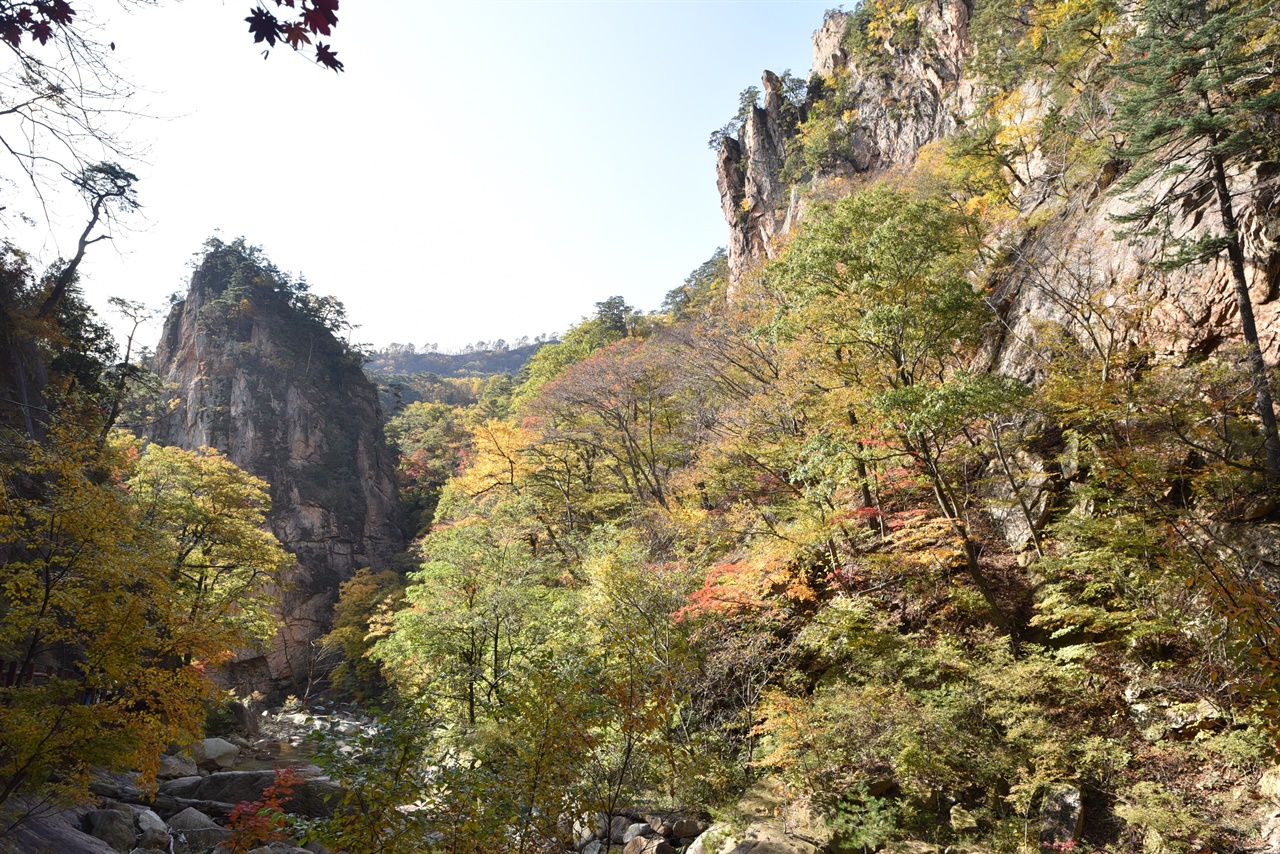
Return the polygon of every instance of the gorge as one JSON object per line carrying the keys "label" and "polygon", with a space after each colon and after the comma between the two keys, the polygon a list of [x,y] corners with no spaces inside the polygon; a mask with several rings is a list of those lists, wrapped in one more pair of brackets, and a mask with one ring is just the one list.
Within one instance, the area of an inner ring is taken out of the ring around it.
{"label": "gorge", "polygon": [[[687,854],[1255,853],[1280,849],[1279,507],[1270,397],[1280,355],[1280,240],[1275,5],[1261,0],[1141,0],[869,0],[820,21],[808,80],[768,71],[713,140],[727,242],[650,313],[610,295],[560,337],[449,358],[397,345],[371,355],[352,345],[344,306],[280,271],[244,241],[209,241],[145,366],[107,354],[73,288],[54,319],[41,313],[45,285],[14,251],[3,269],[4,492],[1,657],[13,663],[0,694],[0,811],[58,796],[78,805],[13,820],[15,851],[171,851],[453,852]],[[275,559],[249,528],[289,553],[285,572],[237,572]],[[274,755],[302,768],[266,771]],[[243,523],[214,537],[220,517]],[[267,602],[271,621],[246,618]]]}

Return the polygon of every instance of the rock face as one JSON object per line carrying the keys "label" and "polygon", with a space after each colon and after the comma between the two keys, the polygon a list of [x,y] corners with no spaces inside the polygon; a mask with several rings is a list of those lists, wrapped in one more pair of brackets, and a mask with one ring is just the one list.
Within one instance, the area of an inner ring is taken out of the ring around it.
{"label": "rock face", "polygon": [[[1239,338],[1239,318],[1226,254],[1209,263],[1162,273],[1154,264],[1166,248],[1156,237],[1138,241],[1118,237],[1115,216],[1133,210],[1132,200],[1105,192],[1117,175],[1117,163],[1102,164],[1092,182],[1062,194],[1062,164],[1033,146],[1014,167],[1018,181],[1010,188],[1020,210],[1020,224],[994,239],[996,249],[1010,257],[992,279],[991,299],[1002,319],[987,351],[987,368],[1033,382],[1044,358],[1037,350],[1046,323],[1061,327],[1091,350],[1101,347],[1117,352],[1136,345],[1149,349],[1157,358],[1196,360]],[[912,3],[914,22],[896,32],[882,32],[882,42],[850,50],[847,34],[856,14],[830,11],[814,36],[814,71],[824,89],[839,88],[843,110],[830,133],[838,141],[825,163],[805,166],[811,196],[842,195],[851,189],[835,185],[847,176],[874,175],[914,165],[922,147],[984,120],[977,110],[984,83],[971,67],[970,4],[964,0],[920,0]],[[765,107],[753,110],[737,139],[723,140],[717,172],[723,210],[730,227],[729,258],[731,287],[736,286],[751,267],[772,256],[779,239],[803,216],[804,202],[782,176],[789,149],[797,148],[796,132],[782,124],[775,76],[765,73]],[[1269,361],[1280,360],[1280,218],[1275,217],[1278,177],[1274,164],[1239,166],[1230,175],[1262,348]],[[1183,205],[1170,224],[1172,233],[1192,239],[1206,228],[1221,230],[1214,197],[1210,195]],[[1014,93],[1021,108],[1009,119],[1032,126],[1045,118],[1053,103],[1042,83],[1028,81]],[[1165,188],[1154,178],[1138,191],[1157,195]]]}
{"label": "rock face", "polygon": [[737,140],[727,136],[722,142],[717,164],[717,182],[724,214],[731,227],[730,244],[728,254],[732,283],[739,281],[744,270],[752,263],[771,256],[777,237],[785,233],[789,219],[785,207],[788,190],[782,178],[786,155],[782,109],[782,87],[780,79],[767,70],[763,77],[764,106],[751,108]]}
{"label": "rock face", "polygon": [[[1211,262],[1164,272],[1153,266],[1163,250],[1157,237],[1135,242],[1117,237],[1114,216],[1131,210],[1133,204],[1120,197],[1101,194],[1088,203],[1067,208],[1013,248],[1014,259],[996,283],[992,299],[1005,322],[1000,337],[991,343],[993,368],[1022,379],[1034,379],[1041,360],[1034,348],[1045,323],[1060,325],[1093,351],[1101,347],[1116,353],[1134,345],[1149,348],[1157,358],[1180,360],[1201,358],[1240,338],[1238,310],[1226,254]],[[1231,175],[1248,280],[1262,349],[1270,362],[1280,358],[1280,222],[1274,215],[1275,179],[1267,167],[1253,167]],[[1191,234],[1205,227],[1219,228],[1216,205],[1207,197],[1200,206],[1181,209],[1173,225],[1174,233]],[[1032,173],[1031,187],[1040,182],[1039,173]],[[1107,176],[1099,176],[1099,189],[1105,189]],[[1033,197],[1024,201],[1024,206],[1036,204]]]}
{"label": "rock face", "polygon": [[384,441],[377,392],[361,371],[360,362],[332,334],[315,302],[280,282],[272,268],[240,245],[219,245],[209,252],[194,274],[187,297],[173,305],[156,352],[156,372],[176,389],[177,407],[148,431],[152,440],[189,449],[210,446],[223,452],[239,466],[271,483],[272,509],[268,519],[273,532],[299,563],[278,598],[282,629],[269,656],[241,657],[227,675],[241,685],[304,677],[310,664],[309,641],[325,631],[339,584],[365,565],[384,570],[405,543],[392,459]]}
{"label": "rock face", "polygon": [[[972,50],[968,37],[969,5],[962,0],[928,0],[919,4],[918,43],[931,45],[927,51],[885,43],[874,67],[862,67],[853,62],[843,41],[852,13],[828,12],[820,29],[814,33],[814,73],[827,79],[849,74],[851,107],[837,123],[836,132],[847,138],[841,162],[826,165],[829,171],[846,174],[867,173],[913,162],[921,147],[952,132],[973,107],[973,83],[963,75],[963,62]],[[737,285],[749,268],[772,255],[774,245],[802,212],[801,202],[783,178],[787,139],[795,132],[782,121],[782,92],[778,76],[766,71],[763,79],[764,104],[749,113],[738,138],[724,138],[717,164],[717,180],[724,214],[731,228],[728,255],[731,285]]]}

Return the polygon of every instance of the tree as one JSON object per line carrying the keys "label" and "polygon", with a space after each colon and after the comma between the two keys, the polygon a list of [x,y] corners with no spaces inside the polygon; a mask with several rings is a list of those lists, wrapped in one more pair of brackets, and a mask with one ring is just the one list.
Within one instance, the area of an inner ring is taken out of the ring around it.
{"label": "tree", "polygon": [[851,457],[860,480],[893,463],[900,471],[893,477],[907,485],[920,476],[959,545],[967,571],[989,605],[993,621],[1006,632],[1013,632],[981,561],[981,546],[972,528],[972,486],[981,464],[979,426],[1020,398],[1020,385],[1008,379],[970,373],[967,369],[988,311],[964,274],[977,256],[968,220],[930,200],[917,200],[880,187],[843,199],[815,215],[771,272],[788,305],[782,333],[817,352],[818,381],[827,387],[828,435],[848,439],[831,453],[814,454],[806,478],[813,480],[824,461],[835,468],[836,480],[848,479]]}
{"label": "tree", "polygon": [[[1137,226],[1132,235],[1173,238],[1174,249],[1160,263],[1169,268],[1207,262],[1226,254],[1240,320],[1257,415],[1261,421],[1270,488],[1280,490],[1280,438],[1269,377],[1259,341],[1232,190],[1227,171],[1229,162],[1266,149],[1267,139],[1261,118],[1280,107],[1280,89],[1274,83],[1275,44],[1258,31],[1271,4],[1240,0],[1206,3],[1199,0],[1146,0],[1139,13],[1140,31],[1128,42],[1129,58],[1117,66],[1116,129],[1125,135],[1125,144],[1115,153],[1133,166],[1117,187],[1117,193],[1141,193],[1137,208],[1116,220]],[[1220,223],[1190,237],[1172,235],[1172,220],[1179,207],[1195,208],[1211,194]]]}
{"label": "tree", "polygon": [[427,537],[422,548],[427,561],[406,592],[407,607],[395,615],[393,632],[376,643],[373,655],[385,665],[392,681],[410,693],[429,685],[443,707],[452,710],[458,722],[472,728],[502,706],[521,662],[539,647],[550,623],[538,619],[553,602],[554,594],[539,583],[539,567],[530,552],[528,536],[513,522],[474,517]]}
{"label": "tree", "polygon": [[651,342],[621,341],[568,368],[560,377],[543,388],[538,404],[529,410],[542,426],[543,444],[564,444],[589,448],[598,455],[602,475],[612,475],[611,487],[641,502],[651,500],[668,509],[670,472],[685,460],[688,452],[681,441],[683,426],[679,405],[682,388],[665,353]]}
{"label": "tree", "polygon": [[448,480],[458,472],[468,445],[468,435],[462,423],[461,408],[439,403],[420,401],[409,404],[387,423],[387,436],[398,451],[402,496],[408,506],[411,530],[424,535],[430,528],[441,491]]}
{"label": "tree", "polygon": [[628,337],[637,337],[645,331],[641,315],[620,296],[615,296],[596,304],[596,313],[570,329],[561,340],[541,347],[521,369],[518,378],[519,386],[514,393],[512,402],[517,408],[535,397],[543,386],[561,374],[571,365],[583,360],[601,348]]}
{"label": "tree", "polygon": [[[168,468],[189,477],[205,463],[217,470],[226,517],[192,494],[148,496],[148,478],[135,475],[135,444],[102,442],[98,407],[70,396],[53,402],[59,417],[50,421],[48,434],[39,441],[8,431],[0,464],[0,658],[4,663],[0,692],[0,808],[17,795],[59,799],[85,795],[90,765],[154,775],[160,751],[171,742],[185,743],[198,734],[204,717],[200,700],[211,690],[202,668],[262,634],[253,587],[229,583],[251,571],[247,566],[229,575],[232,552],[242,547],[268,557],[280,548],[254,524],[254,493],[232,495],[253,481],[226,462],[165,448]],[[24,817],[19,813],[0,822],[0,836]],[[250,542],[236,545],[232,527]]]}
{"label": "tree", "polygon": [[339,600],[334,607],[333,628],[322,640],[324,647],[341,653],[342,659],[330,675],[330,683],[339,694],[361,701],[377,696],[385,687],[380,668],[369,656],[379,632],[375,632],[373,623],[386,621],[387,617],[403,603],[405,580],[399,573],[389,570],[378,572],[366,567],[360,569],[351,579],[341,584]]}
{"label": "tree", "polygon": [[192,630],[223,638],[232,646],[270,639],[275,629],[269,590],[280,583],[282,570],[293,561],[271,533],[263,529],[270,502],[267,483],[241,470],[214,449],[204,448],[197,452],[152,443],[138,453],[127,484],[150,530],[163,539],[174,596],[171,605],[181,609]]}
{"label": "tree", "polygon": [[75,281],[79,266],[89,245],[108,238],[107,234],[90,237],[100,221],[112,219],[114,207],[122,211],[135,210],[139,207],[133,187],[136,176],[113,163],[97,163],[83,169],[73,182],[89,204],[90,217],[78,240],[76,253],[59,271],[47,296],[41,306],[38,317],[51,317],[69,286]]}
{"label": "tree", "polygon": [[728,275],[727,255],[724,247],[718,247],[710,258],[689,274],[682,285],[666,293],[661,310],[670,314],[675,320],[689,320],[700,312],[707,311],[722,301],[727,287]]}

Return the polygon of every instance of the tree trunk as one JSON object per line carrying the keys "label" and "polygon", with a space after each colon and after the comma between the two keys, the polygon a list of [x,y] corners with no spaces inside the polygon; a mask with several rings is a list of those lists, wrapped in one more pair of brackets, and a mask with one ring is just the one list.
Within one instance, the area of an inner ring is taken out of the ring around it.
{"label": "tree trunk", "polygon": [[1211,154],[1212,176],[1226,238],[1227,249],[1253,390],[1255,407],[1263,428],[1268,488],[1273,492],[1280,490],[1280,428],[1277,424],[1267,367],[1262,353],[1244,267],[1244,258],[1223,161],[1219,154]]}

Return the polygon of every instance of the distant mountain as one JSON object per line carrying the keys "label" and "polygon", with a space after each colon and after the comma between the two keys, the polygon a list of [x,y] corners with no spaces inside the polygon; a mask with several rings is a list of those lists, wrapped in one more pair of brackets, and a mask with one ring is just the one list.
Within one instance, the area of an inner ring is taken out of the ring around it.
{"label": "distant mountain", "polygon": [[418,353],[396,345],[375,351],[365,365],[366,371],[371,374],[406,374],[431,373],[443,378],[470,377],[485,377],[500,374],[515,375],[520,369],[545,342],[540,342],[515,348],[479,350],[455,354],[434,352]]}

